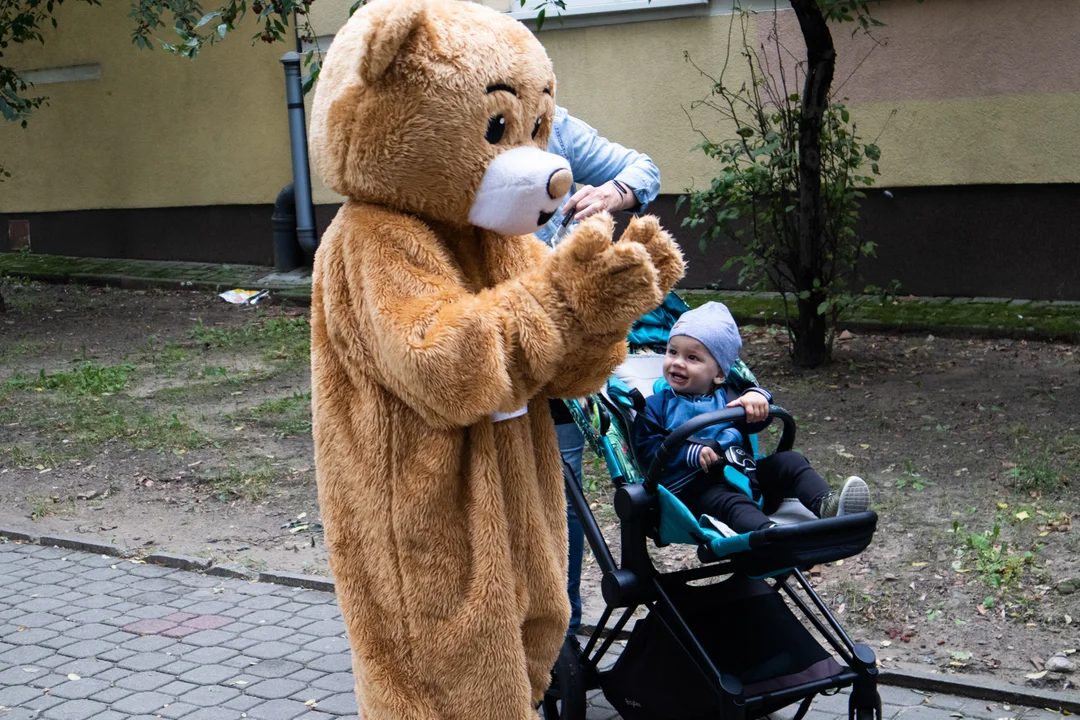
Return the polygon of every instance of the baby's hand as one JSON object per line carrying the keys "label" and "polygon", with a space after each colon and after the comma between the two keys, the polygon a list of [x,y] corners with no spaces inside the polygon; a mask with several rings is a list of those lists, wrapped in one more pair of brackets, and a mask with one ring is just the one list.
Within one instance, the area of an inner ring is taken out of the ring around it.
{"label": "baby's hand", "polygon": [[721,461],[720,458],[712,448],[706,446],[700,451],[699,458],[699,465],[703,471],[708,472],[711,467]]}
{"label": "baby's hand", "polygon": [[751,390],[731,402],[727,403],[727,407],[743,406],[746,411],[746,420],[751,423],[763,421],[768,417],[769,409],[769,403],[765,396],[758,392]]}

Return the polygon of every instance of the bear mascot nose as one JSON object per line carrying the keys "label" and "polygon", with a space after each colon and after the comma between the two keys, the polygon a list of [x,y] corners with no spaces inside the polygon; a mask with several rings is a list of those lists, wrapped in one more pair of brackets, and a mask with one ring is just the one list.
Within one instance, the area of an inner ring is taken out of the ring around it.
{"label": "bear mascot nose", "polygon": [[563,168],[557,170],[549,177],[548,184],[548,194],[550,198],[555,199],[561,198],[569,192],[573,180],[571,170]]}

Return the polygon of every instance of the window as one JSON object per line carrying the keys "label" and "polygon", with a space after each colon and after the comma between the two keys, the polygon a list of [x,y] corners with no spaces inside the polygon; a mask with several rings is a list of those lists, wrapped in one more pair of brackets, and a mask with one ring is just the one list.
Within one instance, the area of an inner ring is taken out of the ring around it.
{"label": "window", "polygon": [[[710,0],[564,0],[566,8],[561,10],[552,1],[545,4],[546,14],[542,30],[552,30],[595,25],[666,19],[710,14]],[[521,6],[520,0],[510,0],[509,15],[534,27],[542,0],[526,0],[525,7]],[[718,0],[718,4],[723,5],[726,0]]]}

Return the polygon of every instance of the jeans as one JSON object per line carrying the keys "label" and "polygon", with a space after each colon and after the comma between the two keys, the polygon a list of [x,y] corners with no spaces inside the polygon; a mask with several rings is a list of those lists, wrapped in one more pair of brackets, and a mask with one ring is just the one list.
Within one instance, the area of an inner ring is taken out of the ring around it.
{"label": "jeans", "polygon": [[[580,584],[584,547],[584,532],[568,495],[567,502],[568,545],[568,568],[567,591],[571,607],[571,615],[567,635],[576,635],[580,625],[582,613],[582,605],[580,593]],[[573,473],[571,480],[580,486],[582,478],[582,456],[584,445],[584,437],[580,429],[573,423],[555,425],[560,453],[564,464],[564,477],[570,477],[569,472]]]}

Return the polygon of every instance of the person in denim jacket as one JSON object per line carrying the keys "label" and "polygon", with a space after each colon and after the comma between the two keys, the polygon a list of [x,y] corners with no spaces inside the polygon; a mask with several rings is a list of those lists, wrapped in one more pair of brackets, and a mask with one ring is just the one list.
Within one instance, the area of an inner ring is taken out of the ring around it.
{"label": "person in denim jacket", "polygon": [[[593,127],[569,114],[565,108],[556,107],[548,150],[569,160],[576,188],[568,200],[547,224],[534,234],[545,242],[553,246],[561,239],[569,225],[602,211],[643,211],[660,193],[660,171],[648,156],[604,138]],[[571,609],[568,637],[575,637],[579,628],[582,612],[580,582],[584,545],[584,532],[573,508],[568,501],[567,512],[569,537],[568,580],[567,586]],[[584,438],[562,401],[552,400],[550,406],[564,463],[573,474],[573,481],[581,484]],[[566,223],[566,215],[572,212],[575,216],[570,223]]]}

